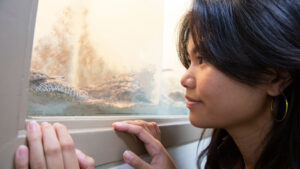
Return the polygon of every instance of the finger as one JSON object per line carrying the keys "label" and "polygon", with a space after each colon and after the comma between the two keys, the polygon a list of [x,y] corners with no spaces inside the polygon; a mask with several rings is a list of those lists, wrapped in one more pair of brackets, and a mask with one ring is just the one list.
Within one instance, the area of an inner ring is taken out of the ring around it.
{"label": "finger", "polygon": [[159,154],[162,149],[162,147],[161,143],[150,134],[146,130],[139,126],[125,123],[117,122],[112,124],[114,125],[113,126],[116,130],[128,132],[128,133],[136,135],[142,142],[144,142],[146,150],[148,151],[149,155],[154,156],[157,154]]}
{"label": "finger", "polygon": [[152,122],[153,127],[154,125],[156,136],[157,134],[157,138],[160,142],[161,140],[161,134],[160,129],[157,124],[156,122]]}
{"label": "finger", "polygon": [[77,149],[76,150],[75,149],[76,153],[79,163],[81,169],[94,169],[95,165],[95,163],[94,159],[86,155],[81,151]]}
{"label": "finger", "polygon": [[133,121],[122,121],[122,123],[133,124],[133,125],[137,125],[142,127],[150,132],[152,131],[150,130],[152,125],[152,122],[147,122],[143,120],[135,120]]}
{"label": "finger", "polygon": [[153,135],[154,134],[156,133],[151,133],[153,132],[149,129],[151,128],[148,128],[148,123],[147,125],[148,122],[141,120],[136,120],[134,121],[124,121],[120,122],[123,123],[135,125],[139,126],[143,128],[151,134]]}
{"label": "finger", "polygon": [[125,121],[121,121],[122,123],[133,124],[142,126],[143,125],[148,123],[150,123],[143,120],[127,120]]}
{"label": "finger", "polygon": [[123,153],[123,157],[124,161],[135,169],[151,169],[152,167],[150,165],[135,154],[132,152],[127,150]]}
{"label": "finger", "polygon": [[149,131],[155,138],[159,140],[159,136],[157,132],[156,131],[156,127],[158,127],[153,124],[156,122],[150,122],[146,124],[146,126]]}
{"label": "finger", "polygon": [[65,169],[79,169],[79,165],[78,160],[76,155],[74,146],[74,142],[72,138],[68,132],[66,127],[64,125],[57,123],[56,123],[52,126],[55,128],[56,132],[60,145],[62,151],[64,166]]}
{"label": "finger", "polygon": [[132,124],[142,126],[144,125],[139,121],[135,120],[136,121],[129,120],[131,121],[122,121],[122,123]]}
{"label": "finger", "polygon": [[22,145],[20,146],[19,146],[16,152],[15,157],[15,168],[18,169],[28,169],[29,167],[29,155],[28,148],[26,146]]}
{"label": "finger", "polygon": [[140,120],[136,120],[134,121],[125,121],[121,123],[125,123],[139,126],[143,128],[149,132],[151,133],[149,134],[154,134],[150,132],[152,131],[148,128],[148,123],[147,125],[148,122]]}
{"label": "finger", "polygon": [[30,121],[27,127],[27,134],[26,132],[29,147],[30,151],[29,156],[30,164],[30,168],[33,169],[45,169],[46,167],[46,162],[45,160],[43,147],[42,140],[42,132],[40,126],[37,122],[33,121]]}
{"label": "finger", "polygon": [[64,167],[63,159],[61,150],[59,142],[54,129],[53,126],[46,122],[42,123],[43,142],[45,155],[46,157],[47,169],[63,169]]}
{"label": "finger", "polygon": [[136,120],[134,121],[141,124],[145,124],[150,123],[143,120]]}
{"label": "finger", "polygon": [[122,121],[122,123],[133,124],[133,125],[137,125],[142,127],[149,132],[152,136],[160,141],[161,139],[160,130],[156,122],[147,122],[143,120],[136,120],[134,121]]}

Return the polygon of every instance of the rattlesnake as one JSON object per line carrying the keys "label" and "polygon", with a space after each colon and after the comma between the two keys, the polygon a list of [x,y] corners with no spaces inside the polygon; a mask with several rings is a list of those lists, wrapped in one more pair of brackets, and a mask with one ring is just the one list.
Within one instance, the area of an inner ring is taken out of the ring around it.
{"label": "rattlesnake", "polygon": [[56,94],[60,94],[71,98],[72,99],[76,98],[74,99],[84,100],[88,99],[88,93],[82,90],[77,89],[71,86],[64,81],[64,78],[60,77],[50,77],[43,73],[36,71],[31,71],[30,76],[30,90],[37,93]]}

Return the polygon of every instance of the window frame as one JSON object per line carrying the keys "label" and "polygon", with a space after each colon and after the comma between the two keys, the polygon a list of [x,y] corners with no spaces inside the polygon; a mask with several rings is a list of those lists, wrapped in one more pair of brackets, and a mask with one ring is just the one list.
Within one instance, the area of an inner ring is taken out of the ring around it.
{"label": "window frame", "polygon": [[30,70],[31,51],[33,43],[34,28],[38,4],[38,0],[2,0],[0,8],[0,23],[1,27],[0,34],[0,48],[1,52],[0,63],[0,105],[1,109],[0,128],[0,168],[13,168],[13,163],[14,153],[18,146],[22,144],[26,144],[26,134],[25,125],[31,120],[35,120],[39,122],[47,121],[52,123],[59,122],[67,126],[75,142],[76,147],[94,158],[97,166],[108,163],[122,160],[122,154],[126,149],[130,149],[139,154],[145,153],[143,143],[131,135],[114,131],[111,124],[116,121],[138,119],[157,122],[160,127],[162,135],[162,142],[164,146],[169,147],[190,143],[199,139],[202,129],[196,128],[191,125],[186,115],[156,116],[158,115],[148,116],[67,116],[43,117],[26,117],[27,97],[27,93]]}

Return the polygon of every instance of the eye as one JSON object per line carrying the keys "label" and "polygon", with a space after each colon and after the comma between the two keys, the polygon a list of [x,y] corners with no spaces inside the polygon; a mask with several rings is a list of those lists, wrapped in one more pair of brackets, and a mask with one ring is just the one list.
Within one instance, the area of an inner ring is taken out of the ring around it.
{"label": "eye", "polygon": [[202,64],[205,60],[206,59],[202,56],[198,56],[197,59],[199,60],[199,64]]}
{"label": "eye", "polygon": [[186,57],[186,60],[185,58],[187,66],[189,67],[191,65],[191,61],[190,58]]}

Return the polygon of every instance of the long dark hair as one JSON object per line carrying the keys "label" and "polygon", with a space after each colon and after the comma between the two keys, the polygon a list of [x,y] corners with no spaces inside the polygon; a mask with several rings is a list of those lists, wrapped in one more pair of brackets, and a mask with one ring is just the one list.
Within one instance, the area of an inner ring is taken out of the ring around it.
{"label": "long dark hair", "polygon": [[[253,86],[266,83],[265,75],[273,75],[280,79],[283,72],[291,74],[292,82],[283,92],[289,102],[287,116],[282,122],[274,122],[274,124],[264,140],[266,143],[254,169],[300,169],[300,126],[300,14],[300,0],[195,0],[191,9],[184,17],[180,29],[178,45],[178,51],[181,62],[188,69],[189,63],[187,49],[188,34],[191,33],[193,39],[197,50],[205,60],[230,77],[248,85]],[[216,128],[213,132],[210,143],[204,151],[198,156],[198,169],[202,160],[206,155],[207,161],[204,169],[231,169],[235,167],[244,168],[244,164],[242,156],[233,140],[226,130],[221,128]],[[286,104],[279,104],[278,110],[283,110]],[[278,111],[276,117],[282,115],[283,111]]]}

